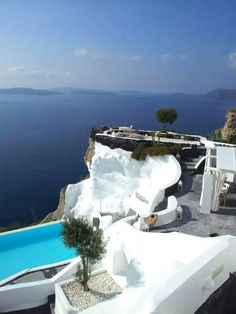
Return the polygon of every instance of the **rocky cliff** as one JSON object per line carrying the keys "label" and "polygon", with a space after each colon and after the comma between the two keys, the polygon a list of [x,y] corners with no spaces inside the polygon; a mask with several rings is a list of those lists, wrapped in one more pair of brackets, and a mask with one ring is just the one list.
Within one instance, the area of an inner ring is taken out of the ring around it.
{"label": "rocky cliff", "polygon": [[220,129],[217,130],[216,133],[222,140],[231,142],[234,137],[236,138],[236,108],[233,108],[228,111],[225,117],[226,118],[224,127]]}
{"label": "rocky cliff", "polygon": [[92,159],[95,153],[95,143],[90,137],[89,140],[89,144],[86,152],[84,158],[85,164],[88,165],[88,164],[90,165],[92,161]]}
{"label": "rocky cliff", "polygon": [[[64,214],[65,198],[65,194],[67,187],[68,186],[64,186],[60,191],[59,203],[57,209],[54,211],[48,214],[41,222],[42,223],[46,223],[62,219],[62,218]],[[91,139],[89,139],[89,144],[87,150],[85,154],[84,159],[86,165],[89,166],[91,165],[92,159],[95,153],[95,142]],[[85,178],[85,179],[89,177],[89,175]]]}
{"label": "rocky cliff", "polygon": [[41,222],[41,223],[45,223],[54,221],[59,220],[61,219],[64,213],[65,197],[65,192],[67,187],[63,187],[60,191],[59,203],[57,209],[53,212],[49,213]]}

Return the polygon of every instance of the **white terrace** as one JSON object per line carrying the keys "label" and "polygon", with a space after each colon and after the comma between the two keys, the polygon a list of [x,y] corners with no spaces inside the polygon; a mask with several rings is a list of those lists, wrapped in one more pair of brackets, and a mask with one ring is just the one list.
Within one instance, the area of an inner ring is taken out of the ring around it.
{"label": "white terrace", "polygon": [[201,198],[200,203],[200,212],[206,214],[210,214],[211,211],[217,211],[221,204],[226,205],[227,194],[231,185],[234,185],[235,181],[236,169],[236,148],[227,146],[218,146],[207,149],[205,170],[204,170],[202,190]]}

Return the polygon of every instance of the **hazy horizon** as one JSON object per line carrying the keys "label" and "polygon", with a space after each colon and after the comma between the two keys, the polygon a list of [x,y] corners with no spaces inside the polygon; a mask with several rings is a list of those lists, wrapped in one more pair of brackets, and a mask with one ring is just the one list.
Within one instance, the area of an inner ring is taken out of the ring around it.
{"label": "hazy horizon", "polygon": [[[6,89],[6,90],[15,89],[27,89],[47,91],[55,91],[63,93],[65,93],[62,91],[67,90],[75,90],[83,92],[84,91],[89,92],[89,91],[93,92],[98,91],[98,92],[119,93],[131,93],[144,94],[163,95],[178,94],[193,95],[197,95],[202,96],[200,95],[205,95],[218,89],[219,89],[232,90],[226,88],[217,87],[213,90],[206,91],[206,93],[196,92],[195,93],[178,91],[161,92],[157,91],[149,91],[133,90],[123,89],[125,90],[115,89],[108,89],[94,88],[77,86],[65,86],[50,88],[44,87],[46,88],[41,88],[26,86],[22,86],[2,87],[0,85],[0,91]],[[236,91],[236,88],[235,89],[231,89]]]}
{"label": "hazy horizon", "polygon": [[223,1],[213,0],[192,2],[180,0],[147,0],[126,1],[122,0],[113,1],[103,0],[99,1],[51,0],[36,2],[28,0],[14,0],[8,1],[2,0],[0,4],[0,88],[25,87],[43,89],[51,89],[68,86],[80,88],[116,91],[136,91],[152,93],[206,93],[219,87],[231,89],[236,87],[236,21],[235,17],[236,7],[236,2],[232,0]]}

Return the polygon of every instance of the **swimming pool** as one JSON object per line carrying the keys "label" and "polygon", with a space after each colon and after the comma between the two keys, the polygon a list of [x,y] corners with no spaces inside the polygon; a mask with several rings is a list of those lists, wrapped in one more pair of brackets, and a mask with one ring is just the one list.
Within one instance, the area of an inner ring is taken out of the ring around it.
{"label": "swimming pool", "polygon": [[74,249],[67,248],[63,243],[61,235],[62,225],[60,222],[47,224],[6,233],[0,234],[0,281],[18,272],[35,267],[51,264],[67,260],[75,257],[76,253]]}

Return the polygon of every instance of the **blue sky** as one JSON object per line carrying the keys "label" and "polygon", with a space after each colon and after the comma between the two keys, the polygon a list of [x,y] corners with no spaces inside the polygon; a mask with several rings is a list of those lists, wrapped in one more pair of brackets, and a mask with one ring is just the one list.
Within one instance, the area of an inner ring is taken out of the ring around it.
{"label": "blue sky", "polygon": [[50,88],[68,86],[114,90],[133,90],[163,92],[206,92],[217,87],[236,88],[236,0],[230,0],[88,0],[0,0],[0,87],[27,86],[35,88]]}

